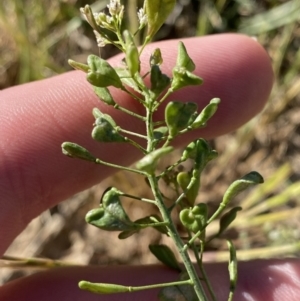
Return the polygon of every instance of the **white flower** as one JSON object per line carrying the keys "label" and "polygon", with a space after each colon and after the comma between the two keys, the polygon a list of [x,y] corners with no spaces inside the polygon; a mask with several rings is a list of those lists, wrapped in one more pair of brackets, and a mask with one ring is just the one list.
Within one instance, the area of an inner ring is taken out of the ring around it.
{"label": "white flower", "polygon": [[145,26],[147,22],[147,14],[146,16],[145,12],[143,8],[140,8],[137,13],[137,14],[139,21],[141,27]]}
{"label": "white flower", "polygon": [[107,6],[109,10],[109,12],[112,16],[117,15],[118,15],[122,8],[122,5],[120,4],[120,0],[110,0],[110,2]]}
{"label": "white flower", "polygon": [[107,43],[106,39],[101,36],[98,32],[94,30],[93,32],[94,32],[96,39],[98,48],[99,47],[104,47]]}

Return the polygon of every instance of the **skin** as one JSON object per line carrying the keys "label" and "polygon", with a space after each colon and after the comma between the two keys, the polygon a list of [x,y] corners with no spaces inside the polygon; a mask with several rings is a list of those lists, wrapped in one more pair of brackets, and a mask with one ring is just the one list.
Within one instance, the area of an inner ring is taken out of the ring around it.
{"label": "skin", "polygon": [[[117,147],[105,144],[101,146],[90,138],[93,120],[91,109],[97,107],[110,115],[124,128],[137,130],[143,134],[143,124],[100,103],[96,97],[82,72],[74,71],[56,77],[8,89],[0,92],[0,118],[1,122],[0,153],[0,251],[2,255],[9,245],[31,220],[45,210],[78,192],[100,182],[115,171],[106,167],[93,165],[87,162],[71,159],[62,155],[60,146],[63,141],[72,141],[84,146],[103,160],[124,165],[132,163],[139,158],[139,153],[129,146]],[[234,130],[253,117],[264,107],[272,87],[273,77],[270,59],[262,47],[250,37],[229,34],[183,40],[197,67],[195,72],[205,80],[204,86],[186,89],[173,95],[172,100],[185,100],[197,102],[200,109],[204,107],[212,97],[220,97],[222,102],[218,111],[205,129],[190,133],[177,142],[178,146],[200,136],[209,139]],[[97,296],[77,289],[77,282],[83,279],[100,282],[110,282],[131,285],[142,285],[177,279],[176,273],[162,266],[154,266],[134,267],[108,267],[62,268],[43,272],[14,281],[0,288],[0,301],[9,300],[73,300],[156,300],[156,291],[150,291],[120,295]],[[295,259],[243,262],[239,263],[239,278],[237,292],[234,300],[298,300],[300,293],[300,263]],[[228,288],[227,264],[207,264],[207,268],[218,296],[218,300],[227,300]],[[164,58],[163,71],[170,75],[175,62],[177,41],[165,41],[148,46],[142,60],[147,65],[150,52],[156,47],[160,47]],[[118,103],[141,114],[142,108],[121,92],[113,91],[114,96]],[[112,65],[119,63],[120,57],[109,60]],[[158,119],[162,119],[163,109],[156,113]]]}

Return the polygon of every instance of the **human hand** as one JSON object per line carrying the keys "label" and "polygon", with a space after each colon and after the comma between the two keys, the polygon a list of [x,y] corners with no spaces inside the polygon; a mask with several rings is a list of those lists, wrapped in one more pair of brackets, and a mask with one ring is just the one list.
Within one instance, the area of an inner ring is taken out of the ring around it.
{"label": "human hand", "polygon": [[[93,122],[92,108],[102,106],[86,81],[83,73],[75,71],[49,79],[5,90],[0,95],[0,116],[2,132],[0,139],[0,238],[0,249],[1,255],[15,237],[27,224],[33,218],[45,210],[72,195],[99,182],[108,176],[113,171],[105,166],[95,166],[83,161],[75,162],[62,155],[60,146],[63,141],[73,141],[88,148],[93,153],[98,154],[98,145],[90,138],[91,126]],[[171,99],[184,99],[197,102],[200,108],[205,106],[212,97],[220,97],[222,102],[216,114],[207,127],[200,132],[201,137],[212,138],[235,129],[247,121],[262,109],[270,92],[273,77],[269,59],[259,44],[244,36],[234,35],[217,35],[209,37],[188,39],[184,41],[190,55],[196,63],[197,68],[196,73],[204,79],[204,85],[177,92]],[[119,300],[121,295],[98,296],[79,290],[77,286],[78,281],[82,279],[98,282],[111,282],[129,285],[140,285],[172,280],[177,276],[174,272],[160,266],[146,267],[115,267],[61,268],[41,273],[12,282],[0,288],[0,301],[9,300]],[[235,300],[298,300],[300,292],[300,264],[295,261],[259,261],[239,264],[239,281]],[[138,153],[130,147],[116,148],[110,145],[102,145],[100,151],[101,159],[124,165],[132,163],[138,159]],[[228,283],[227,267],[222,264],[209,264],[207,268],[217,291],[219,301],[227,297]],[[158,44],[164,56],[164,72],[170,74],[176,55],[177,41],[165,41]],[[103,111],[113,116],[117,123],[129,129],[142,129],[143,125],[135,120],[108,107],[103,107]],[[142,293],[126,294],[121,296],[122,300],[156,300],[156,291],[147,291]],[[134,111],[140,111],[140,106],[116,90],[113,95],[120,103]],[[182,143],[189,141],[198,133],[194,131],[180,139]],[[146,64],[151,50],[146,49],[144,55]],[[110,59],[111,64],[118,62],[119,58]]]}

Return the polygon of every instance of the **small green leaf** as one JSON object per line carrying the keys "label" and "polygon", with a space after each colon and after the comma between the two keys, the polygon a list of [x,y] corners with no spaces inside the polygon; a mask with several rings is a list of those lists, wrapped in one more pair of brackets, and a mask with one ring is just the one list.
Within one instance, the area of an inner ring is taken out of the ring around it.
{"label": "small green leaf", "polygon": [[164,23],[167,18],[172,11],[175,6],[176,2],[176,0],[146,0],[144,3],[144,8],[147,15],[148,22],[147,39],[147,40],[151,40],[156,33]]}
{"label": "small green leaf", "polygon": [[159,159],[173,151],[173,147],[169,146],[170,147],[166,147],[160,148],[148,154],[139,161],[136,164],[136,168],[143,171],[150,173],[153,173],[155,170]]}
{"label": "small green leaf", "polygon": [[73,158],[77,158],[93,162],[96,162],[96,158],[86,149],[79,145],[75,143],[69,142],[64,142],[62,145],[62,150],[63,154]]}
{"label": "small green leaf", "polygon": [[104,87],[113,86],[117,88],[122,88],[123,86],[121,81],[118,75],[113,67],[105,60],[95,55],[89,55],[87,61],[88,62],[89,70],[87,76],[87,80],[93,85],[97,87]]}
{"label": "small green leaf", "polygon": [[185,45],[180,41],[179,43],[178,50],[176,65],[176,67],[182,68],[182,67],[191,72],[195,70],[195,65],[191,58],[189,56],[186,49]]}
{"label": "small green leaf", "polygon": [[194,129],[201,127],[205,127],[208,120],[214,115],[217,110],[220,100],[219,98],[215,98],[211,100],[209,104],[205,107],[194,121],[191,126]]}
{"label": "small green leaf", "polygon": [[225,231],[228,227],[235,219],[238,211],[242,210],[242,207],[234,207],[228,212],[223,215],[220,220],[220,226],[218,234],[219,235]]}
{"label": "small green leaf", "polygon": [[165,109],[165,121],[169,129],[169,134],[171,137],[175,137],[178,133],[180,131],[186,128],[190,124],[194,121],[195,115],[197,111],[197,104],[192,102],[189,102],[185,103],[172,101],[168,103]]}
{"label": "small green leaf", "polygon": [[185,227],[190,231],[196,234],[199,230],[203,230],[203,234],[204,232],[204,227],[206,226],[208,213],[207,206],[205,203],[200,203],[198,204],[192,208],[186,209],[181,210],[179,217],[180,217],[180,220],[184,227]]}
{"label": "small green leaf", "polygon": [[160,261],[167,266],[178,271],[181,271],[181,269],[178,263],[174,254],[171,249],[167,246],[163,244],[159,245],[150,244],[149,247],[150,250],[153,255]]}
{"label": "small green leaf", "polygon": [[235,196],[249,187],[253,185],[259,184],[264,182],[263,177],[257,172],[254,171],[247,174],[243,177],[240,179],[233,182],[228,188],[223,197],[223,199],[222,204],[226,206]]}
{"label": "small green leaf", "polygon": [[127,30],[125,30],[124,33],[125,40],[126,46],[126,50],[125,54],[126,54],[125,58],[128,69],[131,75],[133,76],[138,72],[140,71],[140,64],[139,53],[134,41],[134,38],[131,33]]}
{"label": "small green leaf", "polygon": [[166,75],[162,73],[158,65],[153,65],[151,68],[150,80],[151,82],[151,90],[157,97],[161,93],[170,85],[171,79]]}
{"label": "small green leaf", "polygon": [[127,142],[126,138],[121,135],[116,131],[115,127],[111,124],[109,120],[104,117],[100,117],[96,119],[95,126],[92,132],[92,138],[97,141],[102,142]]}
{"label": "small green leaf", "polygon": [[94,91],[95,93],[100,99],[102,101],[108,105],[114,106],[116,104],[113,98],[110,93],[109,89],[105,87],[99,87],[93,86]]}
{"label": "small green leaf", "polygon": [[80,281],[79,284],[79,288],[83,290],[86,290],[93,293],[100,294],[111,294],[115,293],[130,292],[129,287],[115,284],[101,283],[93,283],[86,281]]}
{"label": "small green leaf", "polygon": [[123,208],[119,198],[120,192],[115,188],[111,188],[103,194],[102,203],[99,208],[94,209],[88,212],[86,216],[86,222],[91,224],[101,229],[108,231],[126,231],[134,229],[137,227],[129,218]]}

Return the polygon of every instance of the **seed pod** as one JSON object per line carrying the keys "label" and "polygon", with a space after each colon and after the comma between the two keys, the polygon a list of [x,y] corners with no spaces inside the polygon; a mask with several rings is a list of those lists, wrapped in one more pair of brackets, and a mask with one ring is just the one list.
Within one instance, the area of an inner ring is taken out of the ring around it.
{"label": "seed pod", "polygon": [[116,188],[112,188],[105,192],[102,198],[102,203],[99,208],[94,209],[88,212],[85,218],[87,222],[101,229],[108,231],[126,231],[136,229],[137,225],[134,224],[129,218],[123,208],[119,198],[120,193]]}
{"label": "seed pod", "polygon": [[127,30],[125,30],[124,33],[125,40],[126,46],[126,58],[125,56],[127,66],[130,73],[133,76],[138,72],[140,71],[140,64],[139,53],[134,41],[134,39],[131,33]]}
{"label": "seed pod", "polygon": [[178,47],[178,52],[176,64],[177,67],[182,68],[182,67],[191,72],[195,70],[195,65],[191,58],[189,56],[186,49],[185,45],[180,41]]}
{"label": "seed pod", "polygon": [[170,85],[171,79],[166,75],[162,73],[158,65],[153,65],[151,68],[150,80],[151,82],[151,91],[157,96],[161,93],[162,93],[164,89],[165,89]]}
{"label": "seed pod", "polygon": [[182,67],[174,67],[172,72],[173,74],[173,78],[171,86],[171,90],[174,91],[178,90],[184,87],[194,85],[201,85],[203,82],[202,78],[199,77]]}
{"label": "seed pod", "polygon": [[89,66],[85,64],[80,63],[70,59],[68,60],[68,64],[72,67],[77,70],[84,71],[82,72],[88,73],[89,69]]}
{"label": "seed pod", "polygon": [[92,132],[92,138],[97,141],[102,142],[127,142],[126,138],[118,133],[113,125],[104,117],[100,117],[96,119],[96,121],[95,126]]}
{"label": "seed pod", "polygon": [[[184,192],[189,205],[193,206],[196,200],[199,191],[200,185],[200,173],[196,173],[180,172],[178,174],[176,179],[178,183]],[[193,176],[194,176],[193,181],[191,186],[187,189],[191,182]]]}
{"label": "seed pod", "polygon": [[89,68],[89,69],[87,76],[87,80],[93,85],[97,87],[104,87],[113,86],[117,88],[122,88],[123,86],[121,81],[118,75],[115,70],[108,62],[101,58],[95,55],[89,55],[87,60]]}
{"label": "seed pod", "polygon": [[96,158],[86,149],[79,145],[75,143],[69,142],[64,142],[62,145],[62,153],[66,155],[73,158],[77,158],[93,162],[97,161],[96,160]]}
{"label": "seed pod", "polygon": [[136,168],[143,171],[150,173],[153,173],[155,170],[159,159],[166,155],[167,154],[173,151],[173,147],[169,146],[169,147],[160,148],[150,153],[136,163]]}
{"label": "seed pod", "polygon": [[171,137],[175,137],[178,133],[180,131],[186,128],[187,128],[187,126],[193,122],[195,115],[196,110],[197,112],[197,104],[195,103],[189,102],[185,103],[172,101],[168,103],[165,109],[165,121],[169,129],[169,134]]}
{"label": "seed pod", "polygon": [[131,291],[129,287],[115,284],[101,283],[93,283],[86,281],[80,281],[79,283],[79,287],[80,289],[89,291],[94,293],[101,294],[110,294],[117,293],[127,292]]}
{"label": "seed pod", "polygon": [[158,65],[158,66],[162,64],[163,62],[163,61],[160,49],[158,48],[156,48],[153,52],[150,57],[150,67],[155,66],[153,65]]}
{"label": "seed pod", "polygon": [[146,0],[144,3],[144,9],[147,15],[148,22],[147,39],[151,40],[156,33],[164,23],[168,16],[172,11],[176,3],[176,0]]}
{"label": "seed pod", "polygon": [[186,227],[186,228],[194,233],[196,233],[201,230],[204,230],[205,227],[207,222],[207,217],[208,213],[207,206],[205,203],[200,203],[198,204],[192,208],[186,209],[181,210],[179,217],[180,217],[180,220],[184,227]]}
{"label": "seed pod", "polygon": [[195,129],[201,127],[205,127],[208,120],[214,115],[217,110],[220,100],[219,98],[213,98],[210,102],[201,112],[195,120],[191,126],[191,127]]}
{"label": "seed pod", "polygon": [[116,104],[111,94],[110,93],[109,89],[104,87],[98,87],[94,86],[94,91],[96,94],[100,99],[102,101],[108,105],[114,106]]}
{"label": "seed pod", "polygon": [[254,171],[247,174],[243,177],[240,179],[233,182],[228,188],[225,193],[223,197],[222,204],[226,206],[235,196],[249,187],[253,185],[259,184],[264,182],[264,180],[262,176],[257,172]]}

